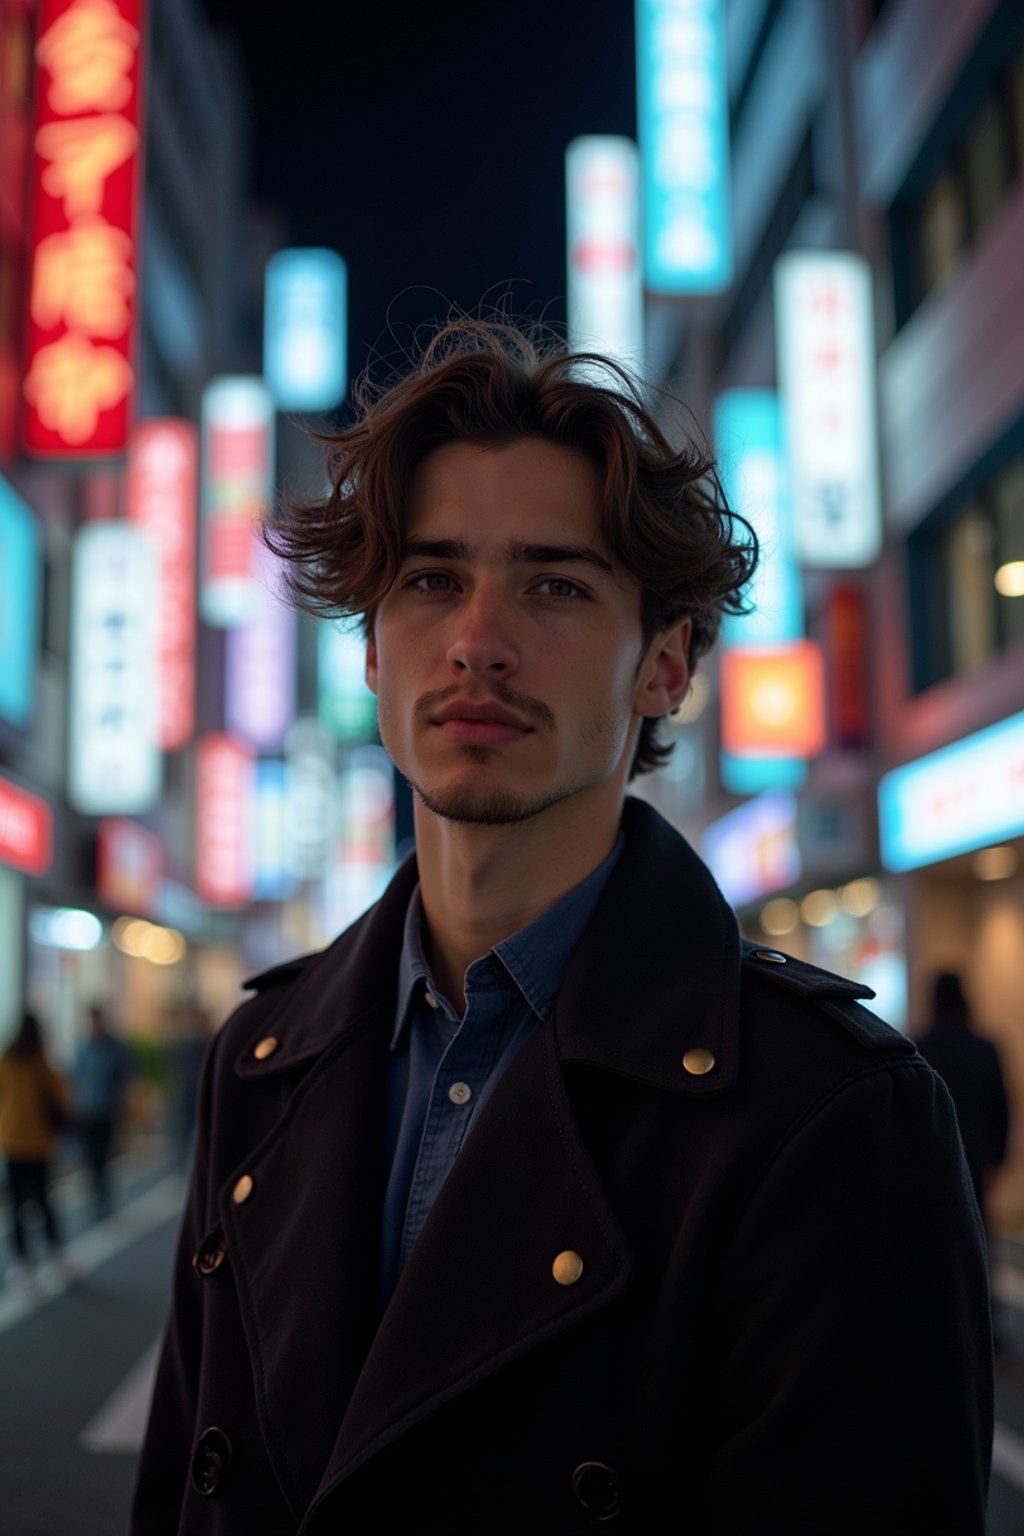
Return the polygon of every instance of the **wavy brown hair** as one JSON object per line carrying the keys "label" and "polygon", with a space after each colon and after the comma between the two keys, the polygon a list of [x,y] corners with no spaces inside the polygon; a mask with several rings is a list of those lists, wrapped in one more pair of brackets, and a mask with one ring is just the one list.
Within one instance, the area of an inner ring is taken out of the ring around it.
{"label": "wavy brown hair", "polygon": [[[368,634],[377,608],[394,582],[403,557],[404,523],[413,473],[430,452],[454,440],[498,447],[525,438],[538,438],[580,452],[595,463],[602,477],[601,533],[610,554],[640,582],[644,650],[653,636],[686,614],[692,619],[691,666],[712,647],[723,611],[739,612],[757,557],[757,537],[743,518],[728,509],[706,444],[672,447],[646,405],[642,389],[624,368],[599,354],[572,354],[548,332],[499,321],[457,319],[439,329],[408,372],[387,386],[374,385],[366,374],[355,387],[355,423],[336,434],[317,434],[326,446],[330,493],[320,501],[287,501],[263,533],[270,548],[286,562],[285,581],[296,604],[322,617],[358,616]],[[629,776],[659,768],[672,748],[658,740],[658,720],[644,720]]]}

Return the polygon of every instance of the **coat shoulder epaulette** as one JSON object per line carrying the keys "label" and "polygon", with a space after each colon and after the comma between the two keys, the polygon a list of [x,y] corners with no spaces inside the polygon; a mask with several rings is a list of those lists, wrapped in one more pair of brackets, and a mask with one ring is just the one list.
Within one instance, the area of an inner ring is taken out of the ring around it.
{"label": "coat shoulder epaulette", "polygon": [[244,980],[241,985],[244,990],[260,993],[276,986],[293,981],[318,959],[321,952],[317,951],[292,958]]}
{"label": "coat shoulder epaulette", "polygon": [[809,1000],[831,1017],[868,1049],[897,1048],[914,1049],[912,1042],[863,1005],[863,999],[874,999],[875,992],[865,984],[854,982],[777,950],[743,940],[743,969],[746,974],[756,974],[770,984],[778,986]]}

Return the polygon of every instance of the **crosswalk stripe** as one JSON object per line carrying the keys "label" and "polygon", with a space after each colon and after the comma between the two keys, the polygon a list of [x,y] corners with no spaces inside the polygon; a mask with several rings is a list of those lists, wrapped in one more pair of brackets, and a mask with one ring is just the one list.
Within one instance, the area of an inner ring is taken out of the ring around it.
{"label": "crosswalk stripe", "polygon": [[79,1436],[80,1445],[89,1453],[138,1453],[141,1445],[158,1362],[160,1340],[156,1339]]}
{"label": "crosswalk stripe", "polygon": [[[168,1175],[143,1194],[130,1201],[109,1217],[98,1222],[66,1245],[65,1253],[81,1277],[89,1274],[139,1238],[179,1213],[181,1209],[184,1188],[181,1175],[174,1173]],[[7,1290],[0,1297],[0,1334],[68,1288],[70,1281],[47,1268],[43,1282],[35,1292]]]}

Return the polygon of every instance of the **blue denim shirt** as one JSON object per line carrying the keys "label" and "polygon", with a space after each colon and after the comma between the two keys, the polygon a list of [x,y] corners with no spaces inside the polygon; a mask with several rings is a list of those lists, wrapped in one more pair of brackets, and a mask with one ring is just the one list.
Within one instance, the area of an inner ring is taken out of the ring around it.
{"label": "blue denim shirt", "polygon": [[414,890],[407,913],[399,971],[397,1011],[387,1078],[386,1133],[390,1172],[384,1203],[382,1238],[382,1300],[386,1305],[454,1160],[505,1069],[533,1031],[550,1015],[571,953],[580,938],[625,843],[621,832],[612,851],[597,869],[536,920],[498,944],[468,967],[465,976],[466,1011],[462,1019],[432,981],[424,953],[420,888]]}

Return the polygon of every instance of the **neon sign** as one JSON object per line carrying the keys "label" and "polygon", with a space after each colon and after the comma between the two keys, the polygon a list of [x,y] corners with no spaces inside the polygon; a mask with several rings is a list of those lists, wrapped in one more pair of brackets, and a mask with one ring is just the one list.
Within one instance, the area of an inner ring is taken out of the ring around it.
{"label": "neon sign", "polygon": [[195,593],[198,450],[196,428],[185,420],[163,419],[142,422],[131,439],[126,476],[126,518],[150,534],[156,547],[159,567],[159,743],[165,752],[182,748],[191,738],[194,729]]}
{"label": "neon sign", "polygon": [[142,0],[40,0],[38,33],[33,185],[33,224],[29,255],[29,309],[24,394],[23,438],[26,451],[40,457],[74,457],[119,454],[126,448],[134,383],[133,350],[137,281],[138,166],[142,116],[140,85]]}
{"label": "neon sign", "polygon": [[669,295],[720,291],[729,285],[732,273],[729,197],[728,111],[722,0],[637,0],[636,17],[639,133],[642,161],[646,282],[652,292]]}
{"label": "neon sign", "polygon": [[862,256],[844,252],[788,252],[775,265],[775,298],[779,388],[785,402],[798,560],[805,564],[834,568],[864,567],[879,556],[882,535],[875,394],[874,313],[870,267]]}

